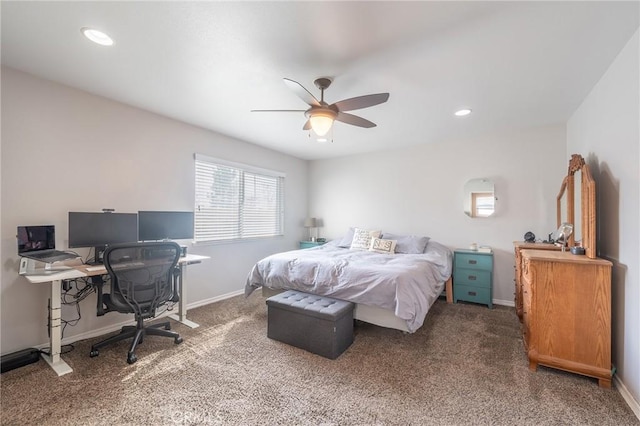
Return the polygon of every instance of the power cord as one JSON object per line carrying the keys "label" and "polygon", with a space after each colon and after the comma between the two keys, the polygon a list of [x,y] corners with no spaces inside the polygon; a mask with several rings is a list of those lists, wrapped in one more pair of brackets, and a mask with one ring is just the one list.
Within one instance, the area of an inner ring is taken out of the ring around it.
{"label": "power cord", "polygon": [[[61,338],[64,338],[64,333],[67,326],[74,326],[78,324],[81,318],[80,302],[93,293],[97,291],[95,286],[90,283],[87,278],[83,277],[70,280],[63,280],[63,291],[61,295],[61,305],[75,305],[77,314],[76,318],[69,320],[61,319],[62,330],[61,331]],[[47,334],[50,339],[51,336],[51,300],[49,297],[47,307]],[[66,344],[61,346],[61,354],[69,353],[75,349],[74,344]],[[40,353],[50,356],[50,348],[40,350]]]}
{"label": "power cord", "polygon": [[96,250],[92,247],[91,247],[88,252],[84,260],[83,258],[83,263],[85,264],[89,263],[90,259],[96,260],[95,257],[95,253],[93,258],[90,258],[91,252]]}
{"label": "power cord", "polygon": [[[72,344],[66,344],[61,346],[61,350],[60,354],[63,355],[69,353],[75,349],[75,346]],[[40,349],[37,351],[41,354],[48,355],[46,356],[51,356],[51,352],[49,347],[45,347],[47,348]]]}

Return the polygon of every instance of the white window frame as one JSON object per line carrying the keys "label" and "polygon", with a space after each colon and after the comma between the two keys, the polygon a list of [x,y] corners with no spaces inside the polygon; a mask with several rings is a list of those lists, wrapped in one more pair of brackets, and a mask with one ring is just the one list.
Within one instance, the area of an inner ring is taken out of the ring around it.
{"label": "white window frame", "polygon": [[[194,239],[196,243],[225,243],[284,236],[284,188],[286,174],[281,172],[229,161],[196,153],[194,157],[195,173],[194,180],[195,184],[194,211],[195,232]],[[237,191],[237,204],[231,201],[227,206],[227,219],[231,219],[230,226],[226,224],[215,221],[216,215],[213,211],[215,202],[211,199],[207,203],[208,192],[212,191],[206,188],[212,184],[213,176],[205,174],[207,165],[214,166],[223,166],[238,174]],[[273,220],[262,230],[257,221],[250,221],[247,217],[254,216],[260,209],[251,209],[246,203],[248,192],[244,185],[245,180],[253,175],[267,183],[271,178],[275,178],[274,184],[275,188],[275,205],[270,215]],[[237,208],[237,218],[233,217],[233,211],[230,207]]]}

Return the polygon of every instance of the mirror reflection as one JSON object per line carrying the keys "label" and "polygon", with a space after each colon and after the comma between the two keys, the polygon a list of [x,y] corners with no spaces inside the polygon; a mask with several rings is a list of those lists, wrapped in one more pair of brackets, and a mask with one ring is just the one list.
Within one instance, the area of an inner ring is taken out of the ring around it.
{"label": "mirror reflection", "polygon": [[491,180],[482,178],[469,180],[464,187],[464,213],[473,218],[480,217],[488,217],[494,214],[495,210],[495,200],[494,185]]}
{"label": "mirror reflection", "polygon": [[595,182],[585,161],[579,154],[573,154],[569,163],[568,173],[563,180],[560,191],[557,197],[557,218],[558,226],[565,222],[573,225],[573,232],[569,236],[567,242],[568,247],[581,246],[588,258],[596,258],[596,225]]}
{"label": "mirror reflection", "polygon": [[581,242],[583,238],[582,227],[582,205],[581,201],[583,197],[581,192],[582,174],[581,170],[577,170],[574,175],[574,201],[575,199],[573,230],[574,238],[573,238],[576,242],[580,241]]}

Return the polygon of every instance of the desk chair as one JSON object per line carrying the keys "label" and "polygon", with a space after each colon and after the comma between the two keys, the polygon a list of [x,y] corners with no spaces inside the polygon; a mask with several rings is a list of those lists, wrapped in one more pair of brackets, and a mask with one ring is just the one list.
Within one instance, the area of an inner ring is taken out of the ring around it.
{"label": "desk chair", "polygon": [[174,343],[179,345],[183,341],[179,334],[170,330],[170,322],[165,322],[144,327],[144,320],[155,317],[157,308],[171,301],[178,302],[176,266],[180,255],[180,246],[174,242],[148,242],[119,244],[108,247],[104,254],[103,261],[111,280],[111,288],[109,293],[103,295],[102,301],[106,307],[106,312],[135,313],[136,326],[124,326],[119,334],[91,346],[90,357],[99,356],[99,349],[112,343],[133,337],[127,357],[127,363],[132,364],[138,360],[134,352],[137,345],[143,342],[144,335],[156,335],[174,338]]}

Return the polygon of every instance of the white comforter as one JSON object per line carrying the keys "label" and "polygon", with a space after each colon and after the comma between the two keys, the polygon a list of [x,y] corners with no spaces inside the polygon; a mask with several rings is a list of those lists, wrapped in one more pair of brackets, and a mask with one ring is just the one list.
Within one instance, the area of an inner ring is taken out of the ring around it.
{"label": "white comforter", "polygon": [[331,243],[310,249],[289,251],[272,255],[261,260],[254,266],[247,279],[245,290],[246,297],[261,286],[277,289],[293,289],[309,293],[328,296],[361,304],[374,306],[393,311],[396,316],[406,321],[408,330],[413,333],[421,326],[428,311],[442,291],[446,280],[450,277],[452,268],[452,252],[446,247],[434,241],[429,241],[426,252],[421,254],[397,254],[391,255],[345,249]]}

